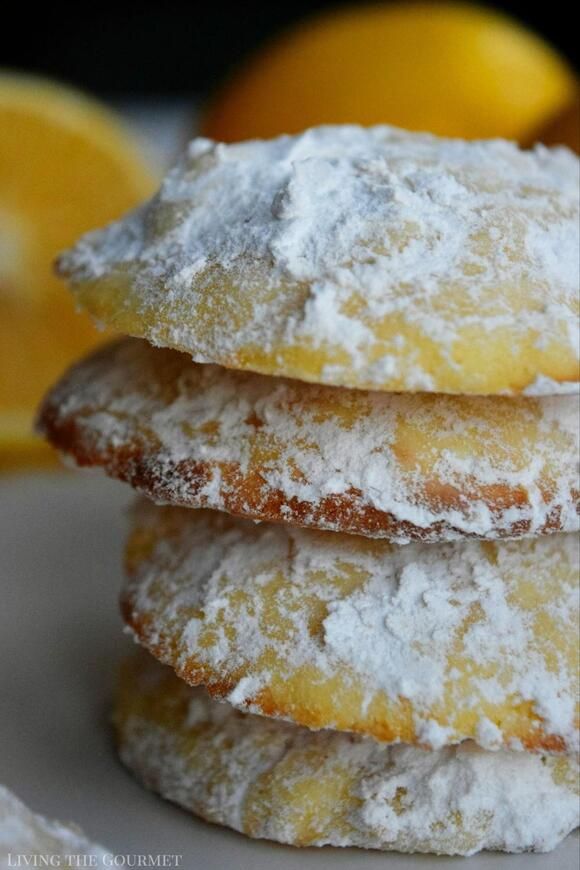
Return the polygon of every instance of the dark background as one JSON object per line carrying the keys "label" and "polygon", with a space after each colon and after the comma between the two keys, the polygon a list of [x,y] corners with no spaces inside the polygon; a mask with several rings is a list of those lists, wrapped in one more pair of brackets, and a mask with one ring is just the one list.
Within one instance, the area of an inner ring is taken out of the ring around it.
{"label": "dark background", "polygon": [[[0,37],[0,66],[17,68],[56,76],[104,95],[183,96],[206,93],[222,80],[229,70],[268,36],[308,14],[339,5],[335,0],[274,0],[270,3],[247,2],[227,3],[222,0],[182,3],[167,2],[124,4],[101,4],[96,0],[79,0],[74,4],[49,3],[39,8],[36,4],[6,6]],[[577,40],[571,2],[535,3],[528,1],[488,4],[509,12],[550,40],[574,62]]]}

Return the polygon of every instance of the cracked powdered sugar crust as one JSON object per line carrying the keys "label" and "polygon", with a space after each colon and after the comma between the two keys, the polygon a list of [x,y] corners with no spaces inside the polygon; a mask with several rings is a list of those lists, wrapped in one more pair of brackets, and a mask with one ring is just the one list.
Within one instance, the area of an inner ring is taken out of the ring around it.
{"label": "cracked powdered sugar crust", "polygon": [[332,126],[311,129],[299,135],[227,145],[197,138],[166,178],[157,197],[121,221],[85,237],[60,260],[60,271],[70,279],[78,301],[97,318],[123,332],[191,353],[196,360],[334,385],[394,391],[513,394],[529,389],[574,390],[578,377],[578,160],[566,149],[522,151],[507,141],[465,142],[381,127]]}
{"label": "cracked powdered sugar crust", "polygon": [[440,746],[471,737],[488,749],[500,745],[573,752],[577,746],[578,538],[572,534],[497,543],[469,542],[399,547],[359,537],[247,522],[211,512],[156,507],[144,501],[138,509],[127,550],[128,583],[123,595],[124,616],[140,641],[188,681],[202,684],[241,708],[287,718],[305,726],[361,731],[384,740]]}
{"label": "cracked powdered sugar crust", "polygon": [[506,751],[486,752],[470,742],[432,752],[406,746],[387,747],[370,739],[326,731],[315,732],[263,717],[239,713],[227,704],[210,700],[204,691],[190,688],[145,656],[137,663],[126,664],[114,714],[121,758],[144,784],[193,813],[251,836],[304,846],[350,846],[395,851],[469,855],[484,849],[516,852],[528,850],[549,851],[578,824],[577,764],[574,760]]}
{"label": "cracked powdered sugar crust", "polygon": [[263,520],[274,520],[387,538],[395,542],[451,540],[465,535],[491,539],[578,529],[578,396],[538,398],[470,397],[388,394],[318,386],[193,363],[185,354],[151,347],[144,340],[126,339],[106,347],[72,369],[46,399],[40,425],[59,450],[73,455],[81,465],[101,465],[112,475],[128,481],[157,501],[195,507],[209,507]]}

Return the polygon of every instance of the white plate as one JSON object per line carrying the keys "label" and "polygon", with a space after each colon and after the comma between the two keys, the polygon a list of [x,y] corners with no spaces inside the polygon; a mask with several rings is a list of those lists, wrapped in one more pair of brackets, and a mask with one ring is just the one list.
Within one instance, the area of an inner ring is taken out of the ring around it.
{"label": "white plate", "polygon": [[[459,868],[462,860],[333,849],[297,850],[247,838],[195,819],[143,790],[117,762],[108,723],[108,705],[116,664],[129,642],[123,636],[116,605],[124,524],[122,511],[130,496],[123,486],[97,477],[62,474],[6,478],[0,481],[0,779],[35,810],[47,816],[80,823],[88,836],[117,854],[181,854],[184,870],[370,870],[381,867],[394,870]],[[552,854],[511,856],[487,854],[469,859],[469,870],[548,870],[578,870],[580,841],[574,835]]]}

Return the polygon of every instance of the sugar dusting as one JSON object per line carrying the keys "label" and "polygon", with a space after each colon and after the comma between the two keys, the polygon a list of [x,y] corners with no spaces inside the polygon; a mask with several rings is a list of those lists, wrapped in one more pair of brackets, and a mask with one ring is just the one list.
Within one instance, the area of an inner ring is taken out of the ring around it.
{"label": "sugar dusting", "polygon": [[[438,390],[434,377],[418,346],[405,356],[404,371],[395,349],[372,353],[381,340],[375,325],[390,317],[402,319],[423,349],[433,346],[451,370],[461,371],[452,347],[459,335],[474,328],[492,340],[504,328],[514,337],[536,336],[538,341],[559,340],[572,353],[578,353],[578,160],[566,149],[522,151],[507,141],[466,142],[410,133],[384,126],[369,128],[346,126],[313,128],[300,135],[228,145],[197,138],[151,202],[106,229],[89,234],[61,259],[61,268],[76,287],[99,278],[130,277],[131,293],[150,340],[190,351],[199,362],[225,362],[245,348],[320,347],[327,343],[347,356],[344,361],[328,359],[319,376],[324,383],[372,387],[394,379],[408,390]],[[212,287],[217,283],[224,288],[214,299]]]}
{"label": "sugar dusting", "polygon": [[[299,135],[228,145],[197,138],[165,180],[156,198],[121,221],[83,238],[60,262],[75,288],[97,279],[130,280],[132,299],[150,341],[190,351],[198,362],[239,363],[238,354],[253,346],[275,354],[282,348],[333,347],[345,359],[328,358],[318,376],[323,383],[384,388],[391,381],[408,390],[438,391],[437,378],[421,355],[432,346],[452,372],[460,373],[461,363],[454,355],[454,341],[474,329],[492,338],[506,328],[512,338],[530,336],[539,345],[550,335],[569,354],[578,354],[578,160],[565,149],[523,151],[505,141],[466,142],[410,133],[388,127],[318,127]],[[390,318],[400,319],[412,335],[422,336],[400,361],[395,340],[389,352],[375,327]],[[549,382],[546,372],[535,372],[545,387]],[[500,356],[493,364],[508,364]],[[283,360],[276,373],[284,374]]]}
{"label": "sugar dusting", "polygon": [[[173,667],[186,670],[190,656],[217,679],[235,683],[229,702],[260,712],[259,691],[271,685],[273,667],[279,680],[289,680],[304,667],[316,668],[322,679],[343,678],[364,696],[355,719],[360,724],[379,694],[395,704],[403,698],[411,704],[420,741],[435,746],[474,735],[486,746],[509,741],[500,720],[494,730],[485,712],[487,705],[499,705],[506,710],[530,703],[530,731],[542,724],[545,734],[557,735],[569,752],[577,748],[575,651],[577,637],[579,544],[574,534],[492,544],[473,542],[396,547],[351,536],[250,523],[207,512],[157,508],[144,502],[136,515],[136,533],[153,538],[146,554],[132,565],[125,599],[134,617],[152,632],[145,645],[161,645]],[[465,732],[460,713],[474,717],[476,734]],[[329,707],[337,718],[343,713],[339,696]],[[266,593],[272,585],[276,590],[275,606]],[[337,727],[332,718],[324,726]],[[438,726],[450,728],[446,736]]]}
{"label": "sugar dusting", "polygon": [[[73,453],[90,454],[92,462],[104,464],[109,473],[129,479],[158,501],[234,511],[259,519],[268,518],[267,507],[275,498],[279,519],[319,527],[355,531],[404,543],[413,538],[432,541],[474,536],[491,539],[556,530],[578,530],[578,396],[521,399],[381,394],[310,385],[194,364],[183,354],[155,349],[142,340],[128,339],[106,348],[73,369],[46,400],[55,443],[59,446],[59,432],[74,432],[74,440],[63,445]],[[369,507],[391,521],[364,526],[362,518]],[[322,511],[328,499],[344,508],[333,516]],[[203,482],[187,471],[189,465],[204,465]]]}
{"label": "sugar dusting", "polygon": [[[88,841],[78,827],[49,820],[31,811],[11,792],[0,784],[0,868],[49,866],[66,868],[91,867],[102,868],[109,866],[104,859],[111,854],[100,847]],[[50,859],[50,865],[45,864]]]}
{"label": "sugar dusting", "polygon": [[[549,851],[578,824],[577,766],[574,760],[507,751],[485,752],[470,742],[432,752],[404,746],[387,747],[368,739],[327,731],[314,732],[261,717],[239,714],[228,705],[210,700],[203,690],[187,688],[181,681],[163,675],[160,667],[143,660],[141,670],[126,688],[116,712],[121,758],[146,785],[192,812],[250,835],[292,844],[350,846],[385,850],[470,855],[483,849],[509,851]],[[154,708],[173,711],[165,722],[132,710],[132,697],[140,710],[143,697],[154,699]],[[144,671],[157,668],[162,674],[156,688],[148,681],[144,690],[141,681]],[[129,714],[122,707],[129,700]],[[340,801],[335,799],[339,782]]]}

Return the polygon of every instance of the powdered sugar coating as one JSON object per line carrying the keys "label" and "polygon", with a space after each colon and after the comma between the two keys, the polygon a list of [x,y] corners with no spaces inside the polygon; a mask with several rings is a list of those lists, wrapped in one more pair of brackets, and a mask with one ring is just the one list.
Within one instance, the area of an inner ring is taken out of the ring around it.
{"label": "powdered sugar coating", "polygon": [[49,820],[31,811],[12,793],[5,787],[0,784],[0,868],[29,866],[34,867],[47,866],[45,862],[50,858],[52,865],[64,868],[77,868],[81,866],[101,868],[106,867],[105,856],[110,854],[100,847],[88,841],[80,830],[75,826]]}
{"label": "powdered sugar coating", "polygon": [[46,399],[40,425],[60,450],[72,454],[81,465],[102,465],[109,474],[127,480],[156,500],[185,506],[214,508],[254,518],[360,533],[403,543],[413,539],[433,541],[472,536],[491,539],[578,529],[578,397],[551,397],[543,399],[394,395],[321,387],[192,363],[184,354],[149,347],[143,340],[127,339],[104,348],[71,370]]}
{"label": "powdered sugar coating", "polygon": [[70,279],[78,301],[98,318],[123,332],[148,338],[153,343],[190,352],[196,360],[333,385],[386,390],[467,393],[519,393],[543,377],[545,384],[578,381],[578,161],[567,149],[523,151],[505,141],[465,142],[381,127],[342,126],[314,128],[296,136],[226,145],[199,138],[193,141],[154,199],[119,222],[86,236],[60,260],[60,270]]}
{"label": "powdered sugar coating", "polygon": [[304,726],[359,731],[383,740],[441,746],[472,737],[488,748],[502,745],[572,752],[577,749],[577,669],[579,543],[573,534],[492,544],[473,541],[434,545],[416,544],[400,547],[355,536],[252,523],[210,512],[156,507],[143,501],[137,512],[127,549],[128,582],[123,594],[124,615],[140,642],[192,684],[200,683],[240,708],[286,718]]}
{"label": "powdered sugar coating", "polygon": [[523,395],[534,397],[543,396],[568,395],[577,395],[580,388],[580,384],[576,383],[558,383],[548,378],[540,376],[523,391]]}
{"label": "powdered sugar coating", "polygon": [[211,701],[203,691],[191,689],[148,660],[127,667],[116,705],[115,718],[121,758],[146,785],[194,813],[252,836],[298,845],[355,846],[374,849],[470,855],[482,849],[516,852],[526,850],[549,851],[578,824],[577,767],[574,761],[506,751],[486,752],[469,743],[431,753],[407,746],[387,747],[365,738],[325,731],[316,733],[265,718],[237,713],[228,705]]}

